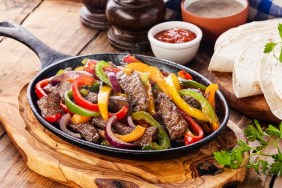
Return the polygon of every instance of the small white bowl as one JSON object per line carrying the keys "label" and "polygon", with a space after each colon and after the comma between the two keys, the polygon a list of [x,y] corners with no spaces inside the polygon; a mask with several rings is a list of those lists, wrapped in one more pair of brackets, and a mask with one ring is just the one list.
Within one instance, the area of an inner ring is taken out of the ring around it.
{"label": "small white bowl", "polygon": [[[195,56],[198,50],[202,36],[202,32],[200,28],[190,23],[179,21],[171,21],[167,22],[164,22],[157,25],[156,25],[149,30],[148,34],[148,38],[150,42],[151,47],[154,54],[157,58],[169,60],[179,64],[185,64],[192,60]],[[188,42],[180,43],[168,43],[157,40],[154,36],[158,33],[165,30],[169,30],[174,28],[176,27],[182,29],[190,30],[196,34],[196,38]]]}

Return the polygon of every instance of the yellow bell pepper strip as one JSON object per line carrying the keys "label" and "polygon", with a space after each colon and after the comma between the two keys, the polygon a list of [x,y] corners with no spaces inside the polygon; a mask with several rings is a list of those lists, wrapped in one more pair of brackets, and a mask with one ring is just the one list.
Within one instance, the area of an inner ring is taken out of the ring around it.
{"label": "yellow bell pepper strip", "polygon": [[182,96],[187,95],[194,98],[196,100],[201,104],[202,110],[204,114],[205,114],[208,119],[211,125],[212,124],[215,122],[218,122],[218,118],[215,112],[210,104],[206,99],[205,97],[195,91],[187,89],[186,89],[179,91],[179,93]]}
{"label": "yellow bell pepper strip", "polygon": [[108,86],[102,86],[99,91],[98,96],[98,103],[99,109],[103,119],[106,120],[110,119],[109,118],[109,114],[108,109],[109,98],[112,88]]}
{"label": "yellow bell pepper strip", "polygon": [[148,113],[144,111],[136,111],[138,112],[134,112],[131,116],[134,120],[144,120],[152,126],[158,128],[158,138],[157,136],[158,145],[156,142],[152,142],[148,145],[142,148],[144,150],[162,150],[170,148],[170,141],[169,137],[167,133],[159,123]]}
{"label": "yellow bell pepper strip", "polygon": [[192,107],[182,99],[174,85],[174,83],[170,80],[172,79],[167,79],[167,88],[171,95],[172,99],[172,100],[176,105],[178,107],[190,116],[202,121],[209,121],[209,120],[204,113],[200,110]]}
{"label": "yellow bell pepper strip", "polygon": [[103,70],[103,68],[112,66],[107,62],[103,61],[98,61],[95,66],[95,73],[98,78],[103,82],[110,86],[111,86],[111,84],[108,77]]}
{"label": "yellow bell pepper strip", "polygon": [[90,121],[92,118],[91,116],[83,116],[76,114],[74,114],[71,119],[71,120],[74,124],[83,123]]}
{"label": "yellow bell pepper strip", "polygon": [[102,115],[100,113],[96,111],[92,111],[82,107],[74,103],[71,99],[73,97],[73,93],[72,90],[68,90],[70,91],[67,91],[64,95],[65,104],[70,111],[75,114],[78,114],[84,116],[98,116]]}
{"label": "yellow bell pepper strip", "polygon": [[140,78],[142,82],[145,87],[149,101],[149,106],[147,111],[152,115],[156,113],[155,107],[153,94],[152,87],[150,83],[149,77],[149,73],[142,73],[141,75],[140,73]]}
{"label": "yellow bell pepper strip", "polygon": [[86,86],[92,86],[95,80],[93,77],[89,76],[81,76],[77,78],[76,78],[73,83],[72,85],[73,97],[75,102],[80,106],[87,109],[94,111],[99,111],[99,109],[98,104],[94,104],[82,97],[82,96],[79,90],[79,87]]}
{"label": "yellow bell pepper strip", "polygon": [[84,66],[79,66],[74,69],[76,71],[83,71],[84,70]]}
{"label": "yellow bell pepper strip", "polygon": [[37,96],[39,99],[42,98],[42,97],[47,95],[43,89],[43,88],[49,84],[49,78],[45,78],[47,79],[44,79],[36,83],[35,90],[35,92]]}
{"label": "yellow bell pepper strip", "polygon": [[216,84],[210,84],[207,88],[205,92],[205,94],[206,98],[211,105],[214,110],[215,110],[215,96],[216,92],[218,89],[218,85]]}
{"label": "yellow bell pepper strip", "polygon": [[180,77],[187,80],[193,80],[193,77],[190,75],[192,74],[190,74],[186,71],[184,70],[182,70],[177,73],[179,77]]}
{"label": "yellow bell pepper strip", "polygon": [[135,129],[130,133],[126,135],[123,135],[115,134],[116,137],[125,142],[132,142],[137,140],[143,136],[145,132],[146,128],[139,125],[137,125]]}
{"label": "yellow bell pepper strip", "polygon": [[170,94],[167,89],[167,85],[162,74],[158,68],[144,64],[145,63],[131,63],[127,65],[126,64],[125,69],[126,71],[130,70],[134,70],[138,72],[145,73],[149,73],[149,78],[154,81],[165,94],[170,97]]}
{"label": "yellow bell pepper strip", "polygon": [[181,90],[180,89],[180,83],[176,75],[174,74],[169,74],[169,75],[166,79],[167,82],[173,83],[173,84],[177,91]]}

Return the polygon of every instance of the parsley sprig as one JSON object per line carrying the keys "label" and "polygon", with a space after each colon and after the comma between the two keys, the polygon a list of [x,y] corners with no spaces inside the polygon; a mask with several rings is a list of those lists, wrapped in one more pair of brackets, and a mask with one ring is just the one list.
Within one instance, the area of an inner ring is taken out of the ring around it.
{"label": "parsley sprig", "polygon": [[[270,53],[272,52],[274,57],[282,63],[282,24],[279,23],[278,28],[280,39],[281,39],[280,42],[271,42],[266,44],[264,48],[264,53]],[[280,51],[279,58],[275,52],[275,50],[274,50],[277,45],[281,46],[280,47]]]}
{"label": "parsley sprig", "polygon": [[[269,125],[266,130],[263,130],[257,120],[255,120],[254,125],[250,125],[245,129],[244,133],[246,137],[249,142],[257,142],[257,146],[253,147],[249,146],[246,142],[242,140],[238,140],[237,145],[230,151],[220,151],[214,152],[214,157],[217,162],[222,165],[226,167],[235,169],[240,167],[247,162],[243,160],[248,160],[248,163],[246,165],[247,168],[253,168],[258,174],[262,173],[266,175],[278,175],[282,176],[282,155],[281,150],[279,147],[279,142],[282,141],[282,122],[280,123],[279,128],[274,127],[273,125]],[[275,149],[273,154],[268,153],[264,153],[263,149],[267,147],[267,146],[276,148]],[[271,163],[265,160],[261,159],[261,156],[273,158]],[[246,158],[243,157],[244,152],[250,152],[250,155]]]}

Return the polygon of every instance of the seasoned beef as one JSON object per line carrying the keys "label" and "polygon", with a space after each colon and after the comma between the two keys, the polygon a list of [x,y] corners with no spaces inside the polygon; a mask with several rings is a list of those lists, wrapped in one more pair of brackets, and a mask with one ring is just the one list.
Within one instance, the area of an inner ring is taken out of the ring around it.
{"label": "seasoned beef", "polygon": [[95,116],[94,118],[93,116],[92,123],[93,125],[100,129],[105,129],[105,127],[107,122],[101,117],[103,116]]}
{"label": "seasoned beef", "polygon": [[49,94],[54,92],[55,87],[49,84],[47,85],[43,88],[43,89],[46,94]]}
{"label": "seasoned beef", "polygon": [[85,99],[95,104],[99,103],[98,102],[98,94],[94,92],[89,92],[87,96],[86,95]]}
{"label": "seasoned beef", "polygon": [[132,106],[132,110],[135,112],[136,111],[146,111],[149,106],[149,101],[147,96],[145,87],[144,86],[139,78],[139,75],[135,72],[134,72],[130,75],[123,74],[122,72],[119,72],[117,75],[118,80],[121,87],[128,96],[129,98],[129,100]]}
{"label": "seasoned beef", "polygon": [[171,139],[171,140],[175,140],[181,138],[184,134],[188,126],[187,122],[185,120],[180,113],[179,113],[175,104],[171,102],[169,98],[163,93],[159,92],[155,92],[155,96],[156,108],[158,109],[158,113],[160,113],[163,121],[165,125]]}
{"label": "seasoned beef", "polygon": [[155,140],[156,140],[158,133],[158,128],[156,127],[149,127],[147,128],[146,129],[144,135],[140,138],[134,142],[133,143],[142,147],[147,145]]}
{"label": "seasoned beef", "polygon": [[59,94],[57,94],[51,93],[51,94],[44,96],[37,101],[38,106],[41,112],[41,115],[44,117],[46,117],[54,115],[58,113],[61,113],[60,102],[60,98]]}
{"label": "seasoned beef", "polygon": [[80,133],[83,138],[87,141],[95,143],[97,143],[100,137],[96,129],[93,125],[88,122],[87,123],[83,123],[75,124],[70,123],[68,126],[74,131]]}
{"label": "seasoned beef", "polygon": [[113,112],[117,112],[125,106],[128,106],[129,105],[127,101],[126,97],[118,96],[111,96],[109,100],[109,106],[108,104],[109,111]]}
{"label": "seasoned beef", "polygon": [[129,127],[119,122],[116,122],[113,126],[116,133],[123,135],[129,134],[135,129],[130,127]]}
{"label": "seasoned beef", "polygon": [[183,98],[186,103],[187,103],[192,107],[199,109],[201,109],[201,105],[197,100],[192,97],[188,96],[184,96],[181,98]]}
{"label": "seasoned beef", "polygon": [[62,99],[65,93],[66,92],[70,90],[71,90],[72,87],[70,83],[66,81],[62,81],[64,82],[61,82],[55,86],[54,91],[52,91],[56,94],[59,94]]}

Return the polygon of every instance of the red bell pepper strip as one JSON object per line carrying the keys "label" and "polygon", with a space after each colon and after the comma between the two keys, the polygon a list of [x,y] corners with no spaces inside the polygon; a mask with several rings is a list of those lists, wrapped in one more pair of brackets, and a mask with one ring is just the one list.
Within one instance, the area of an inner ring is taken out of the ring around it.
{"label": "red bell pepper strip", "polygon": [[54,123],[60,120],[62,115],[60,114],[62,113],[57,113],[51,116],[44,117],[44,119],[50,123]]}
{"label": "red bell pepper strip", "polygon": [[184,79],[189,80],[193,80],[193,77],[190,75],[192,74],[190,74],[186,71],[184,70],[182,70],[178,72],[178,76]]}
{"label": "red bell pepper strip", "polygon": [[96,60],[92,60],[88,59],[85,66],[84,71],[88,72],[92,74],[96,73],[95,72],[95,66],[97,62]]}
{"label": "red bell pepper strip", "polygon": [[79,87],[84,86],[92,86],[95,80],[93,77],[89,76],[81,76],[77,78],[76,78],[73,83],[72,85],[73,97],[75,102],[80,106],[93,111],[99,111],[99,109],[98,104],[94,104],[87,100],[83,98],[79,91]]}
{"label": "red bell pepper strip", "polygon": [[184,141],[185,145],[188,145],[196,142],[204,138],[204,133],[202,129],[198,123],[196,123],[194,119],[185,113],[183,110],[179,109],[179,111],[184,118],[187,122],[189,127],[196,135],[195,135],[188,129],[184,137]]}
{"label": "red bell pepper strip", "polygon": [[65,113],[67,113],[72,114],[72,113],[63,102],[61,99],[60,104],[60,106]]}
{"label": "red bell pepper strip", "polygon": [[35,92],[36,94],[39,99],[42,98],[42,97],[48,95],[44,92],[46,91],[43,91],[43,88],[49,84],[49,78],[45,78],[47,79],[44,79],[36,83],[35,90]]}
{"label": "red bell pepper strip", "polygon": [[123,62],[128,64],[133,63],[143,63],[141,61],[137,59],[132,55],[126,55],[123,60]]}
{"label": "red bell pepper strip", "polygon": [[124,119],[128,112],[129,106],[123,106],[118,112],[114,113],[109,113],[110,118],[111,117],[115,115],[116,115],[118,121],[122,120],[123,119]]}
{"label": "red bell pepper strip", "polygon": [[114,72],[115,74],[121,71],[119,68],[111,67],[104,67],[102,68],[104,72]]}

